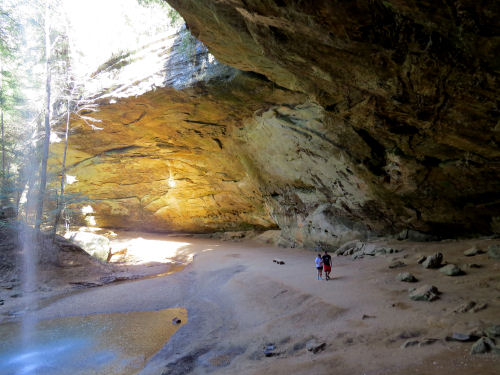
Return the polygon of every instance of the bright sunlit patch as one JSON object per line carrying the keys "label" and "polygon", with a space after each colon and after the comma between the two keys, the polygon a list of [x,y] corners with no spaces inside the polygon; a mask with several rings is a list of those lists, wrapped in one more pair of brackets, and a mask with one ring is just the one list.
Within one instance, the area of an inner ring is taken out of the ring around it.
{"label": "bright sunlit patch", "polygon": [[50,135],[50,141],[51,145],[53,143],[58,143],[62,141],[62,140],[55,132],[51,132]]}
{"label": "bright sunlit patch", "polygon": [[85,219],[85,223],[86,221],[87,225],[92,226],[96,226],[97,224],[94,216],[86,216]]}
{"label": "bright sunlit patch", "polygon": [[77,176],[66,175],[66,182],[69,186],[70,185],[78,181],[76,177]]}
{"label": "bright sunlit patch", "polygon": [[176,181],[171,177],[169,177],[168,182],[168,186],[172,188],[176,186]]}
{"label": "bright sunlit patch", "polygon": [[156,262],[163,263],[171,263],[176,261],[180,258],[184,261],[192,261],[193,254],[187,251],[186,247],[191,244],[186,242],[181,242],[161,240],[150,240],[139,237],[137,238],[125,241],[119,241],[119,243],[111,245],[113,249],[112,252],[125,248],[127,249],[127,256],[130,260],[139,264],[144,263]]}
{"label": "bright sunlit patch", "polygon": [[82,214],[86,214],[93,213],[94,211],[92,207],[93,206],[88,205],[87,206],[83,206],[81,210]]}

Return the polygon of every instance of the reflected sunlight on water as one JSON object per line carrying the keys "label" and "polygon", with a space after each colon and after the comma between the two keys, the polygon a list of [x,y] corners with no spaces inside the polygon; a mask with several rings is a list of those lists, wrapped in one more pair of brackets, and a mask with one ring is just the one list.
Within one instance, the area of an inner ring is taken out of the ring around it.
{"label": "reflected sunlight on water", "polygon": [[[65,375],[69,374],[76,375],[96,374],[117,375],[136,374],[146,363],[187,320],[187,311],[181,307],[157,311],[105,314],[97,314],[79,317],[62,318],[39,322],[29,344],[24,346],[19,338],[21,327],[17,324],[0,324],[0,365],[0,375]],[[182,322],[178,325],[172,324],[173,317],[178,317]]]}

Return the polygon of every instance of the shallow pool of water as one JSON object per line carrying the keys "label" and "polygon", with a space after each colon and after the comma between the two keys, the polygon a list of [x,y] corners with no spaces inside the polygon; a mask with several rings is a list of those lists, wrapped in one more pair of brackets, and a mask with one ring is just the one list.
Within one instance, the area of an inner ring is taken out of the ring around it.
{"label": "shallow pool of water", "polygon": [[[0,324],[0,375],[83,375],[94,374],[119,375],[135,374],[141,370],[147,362],[187,320],[187,310],[180,308],[155,311],[107,314],[98,314],[55,319],[38,322],[34,330],[27,341],[21,339],[21,326],[17,324]],[[182,322],[176,326],[172,323],[173,317],[178,317]]]}

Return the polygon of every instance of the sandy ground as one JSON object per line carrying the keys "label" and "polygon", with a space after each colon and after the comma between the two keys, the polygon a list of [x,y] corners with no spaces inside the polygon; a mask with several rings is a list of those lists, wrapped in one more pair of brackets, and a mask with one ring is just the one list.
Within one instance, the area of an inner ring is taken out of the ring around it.
{"label": "sandy ground", "polygon": [[[74,293],[47,303],[36,312],[40,319],[92,314],[159,310],[174,307],[187,308],[188,321],[147,364],[140,374],[271,374],[432,374],[436,373],[471,374],[498,374],[500,356],[492,354],[469,355],[472,343],[450,342],[443,340],[453,333],[466,333],[500,323],[500,262],[488,258],[486,254],[465,258],[463,251],[475,245],[484,249],[500,240],[476,240],[417,243],[394,241],[388,244],[400,253],[354,260],[349,257],[334,257],[333,280],[327,281],[317,280],[314,265],[315,252],[304,249],[283,249],[250,242],[222,242],[208,239],[178,238],[147,234],[141,234],[145,246],[154,244],[160,252],[164,240],[168,259],[190,264],[178,272],[165,276],[111,284]],[[417,264],[418,254],[430,255],[437,251],[443,252],[445,261],[463,266],[467,273],[463,276],[451,277]],[[411,301],[408,297],[408,288],[434,284],[442,293],[436,302]],[[453,311],[468,301],[487,304],[487,308],[477,312],[457,313]],[[396,281],[395,276],[402,271],[412,272],[420,281],[413,284]],[[312,339],[326,344],[324,350],[314,354],[306,350],[306,343]],[[435,344],[400,348],[408,340],[423,341],[428,338],[437,339]],[[408,265],[402,268],[389,269],[388,264],[399,259]],[[267,344],[274,344],[274,356],[266,357],[263,350]],[[285,261],[284,266],[272,262],[275,257]],[[481,268],[468,268],[471,263],[479,264]]]}

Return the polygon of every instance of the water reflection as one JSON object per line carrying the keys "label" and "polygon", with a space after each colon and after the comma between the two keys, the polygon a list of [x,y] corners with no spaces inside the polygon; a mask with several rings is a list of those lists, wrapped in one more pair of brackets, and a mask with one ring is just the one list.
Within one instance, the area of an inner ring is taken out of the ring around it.
{"label": "water reflection", "polygon": [[[187,321],[186,309],[176,308],[157,311],[110,314],[98,314],[80,317],[64,318],[38,322],[30,343],[26,346],[19,338],[22,328],[17,324],[8,324],[0,325],[0,375],[65,375],[104,374],[108,375],[119,374],[134,374],[141,370],[149,359],[162,347],[172,334]],[[181,325],[173,325],[171,320],[177,316],[181,321]]]}

